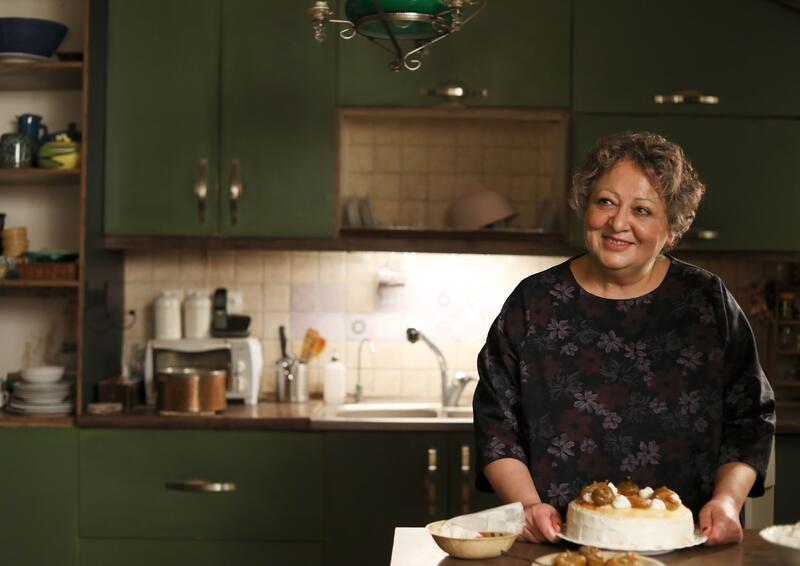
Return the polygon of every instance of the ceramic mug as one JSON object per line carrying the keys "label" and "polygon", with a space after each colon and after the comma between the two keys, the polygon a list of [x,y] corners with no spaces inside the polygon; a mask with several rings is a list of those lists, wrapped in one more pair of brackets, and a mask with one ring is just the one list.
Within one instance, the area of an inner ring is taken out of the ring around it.
{"label": "ceramic mug", "polygon": [[17,123],[18,133],[26,135],[33,142],[34,150],[38,148],[38,146],[46,141],[48,136],[48,129],[41,121],[43,117],[33,114],[25,113],[17,117]]}
{"label": "ceramic mug", "polygon": [[34,144],[27,135],[19,133],[7,133],[0,136],[0,168],[24,168],[31,167],[34,153]]}

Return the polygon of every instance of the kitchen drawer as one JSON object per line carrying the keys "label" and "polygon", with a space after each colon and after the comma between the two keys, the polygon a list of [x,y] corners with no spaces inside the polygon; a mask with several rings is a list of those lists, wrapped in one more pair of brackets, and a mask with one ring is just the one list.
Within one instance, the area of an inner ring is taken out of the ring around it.
{"label": "kitchen drawer", "polygon": [[143,566],[251,566],[255,564],[262,566],[321,566],[323,562],[323,547],[321,543],[295,543],[188,541],[94,539],[80,541],[79,566]]}
{"label": "kitchen drawer", "polygon": [[[313,433],[259,432],[84,430],[80,432],[80,468],[79,525],[81,537],[161,539],[193,539],[309,541],[322,540],[323,484],[322,469],[323,453],[322,436]],[[212,492],[181,491],[167,485],[192,479],[236,485],[234,491]]]}

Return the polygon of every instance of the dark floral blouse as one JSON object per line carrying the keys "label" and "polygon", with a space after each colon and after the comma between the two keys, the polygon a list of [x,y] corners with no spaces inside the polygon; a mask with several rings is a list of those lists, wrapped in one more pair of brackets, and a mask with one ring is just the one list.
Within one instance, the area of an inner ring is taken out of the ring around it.
{"label": "dark floral blouse", "polygon": [[[585,292],[573,277],[568,261],[522,281],[507,299],[492,327],[478,359],[480,379],[473,399],[479,470],[500,458],[517,458],[529,467],[539,495],[563,514],[569,501],[589,482],[606,479],[617,483],[628,477],[642,486],[668,485],[696,514],[711,496],[716,469],[725,462],[738,461],[752,465],[759,473],[751,495],[761,495],[775,424],[774,396],[759,363],[752,331],[743,312],[719,277],[668,255],[671,263],[665,280],[652,293],[630,300],[605,299]],[[492,489],[482,472],[477,479],[478,489]]]}

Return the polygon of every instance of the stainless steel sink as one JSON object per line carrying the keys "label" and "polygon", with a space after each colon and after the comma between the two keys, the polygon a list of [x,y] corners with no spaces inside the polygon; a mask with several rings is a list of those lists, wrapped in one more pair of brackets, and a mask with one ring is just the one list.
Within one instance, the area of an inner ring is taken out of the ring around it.
{"label": "stainless steel sink", "polygon": [[329,409],[317,416],[318,420],[392,421],[466,420],[472,422],[472,407],[443,407],[434,403],[354,403],[343,405],[334,410]]}

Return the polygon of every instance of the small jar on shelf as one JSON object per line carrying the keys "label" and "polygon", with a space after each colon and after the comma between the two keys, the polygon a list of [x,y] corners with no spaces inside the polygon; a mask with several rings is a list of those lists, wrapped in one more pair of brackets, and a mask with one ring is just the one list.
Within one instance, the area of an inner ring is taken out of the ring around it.
{"label": "small jar on shelf", "polygon": [[[796,345],[792,335],[792,328],[789,326],[781,326],[779,332],[779,344],[781,350],[788,350],[795,347]],[[800,335],[799,333],[796,340],[800,340]]]}
{"label": "small jar on shelf", "polygon": [[778,314],[780,319],[785,320],[791,320],[795,318],[795,308],[794,304],[796,293],[785,291],[778,294]]}

